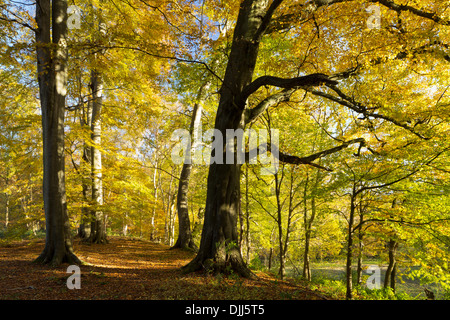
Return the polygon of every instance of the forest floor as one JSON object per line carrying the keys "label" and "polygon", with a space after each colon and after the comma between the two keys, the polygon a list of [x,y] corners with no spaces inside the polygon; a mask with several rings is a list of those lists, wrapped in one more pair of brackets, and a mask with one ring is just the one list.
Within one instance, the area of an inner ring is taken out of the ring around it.
{"label": "forest floor", "polygon": [[169,250],[168,246],[145,241],[116,238],[111,238],[109,244],[104,245],[94,244],[90,245],[81,243],[78,239],[74,241],[74,252],[86,264],[81,266],[81,288],[77,290],[68,290],[67,280],[72,274],[67,272],[68,264],[56,268],[31,263],[42,251],[44,246],[44,240],[25,240],[0,244],[0,300],[19,300],[108,300],[112,299],[119,300],[166,300],[187,300],[235,300],[240,299],[263,300],[282,300],[286,299],[313,300],[327,299],[326,294],[289,281],[281,281],[266,273],[256,272],[257,279],[243,279],[236,276],[216,276],[200,273],[182,274],[180,268],[189,262],[195,255],[191,252],[180,250]]}

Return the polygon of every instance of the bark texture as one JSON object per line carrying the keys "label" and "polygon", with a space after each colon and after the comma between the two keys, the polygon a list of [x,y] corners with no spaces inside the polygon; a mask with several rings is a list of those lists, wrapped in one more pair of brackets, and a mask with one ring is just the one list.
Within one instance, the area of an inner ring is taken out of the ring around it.
{"label": "bark texture", "polygon": [[[203,268],[213,272],[225,272],[232,271],[244,277],[250,277],[252,274],[243,260],[239,246],[239,239],[237,227],[237,221],[240,210],[240,166],[235,159],[234,164],[222,164],[212,163],[209,168],[209,174],[207,184],[207,196],[205,212],[205,217],[199,251],[196,257],[183,269],[187,272],[195,271]],[[233,129],[244,128],[243,113],[247,100],[242,98],[242,93],[245,87],[251,83],[256,62],[262,33],[265,29],[263,16],[270,20],[269,9],[273,12],[274,8],[268,9],[268,0],[246,0],[242,2],[234,32],[233,41],[225,75],[220,94],[221,94],[215,123],[215,127],[225,138],[227,129]],[[226,151],[214,149],[211,156],[215,157],[215,153]]]}
{"label": "bark texture", "polygon": [[88,241],[92,243],[107,243],[106,232],[106,225],[105,216],[101,209],[103,202],[102,169],[102,156],[100,151],[102,130],[101,123],[102,101],[102,89],[103,89],[101,77],[98,71],[94,70],[91,74],[91,85],[93,100],[91,132],[91,136],[93,144],[91,148],[91,162],[92,184],[92,199],[94,207],[91,213],[91,231]]}
{"label": "bark texture", "polygon": [[202,105],[206,90],[209,86],[209,82],[206,82],[199,90],[197,97],[197,100],[194,106],[190,127],[191,146],[189,152],[186,152],[185,160],[180,175],[177,196],[177,203],[178,223],[179,229],[177,241],[172,248],[190,249],[195,251],[199,250],[193,239],[188,210],[188,196],[189,182],[196,148],[196,144],[199,137],[197,137],[201,123]]}
{"label": "bark texture", "polygon": [[82,263],[73,252],[69,221],[67,211],[65,184],[64,126],[64,119],[67,73],[66,69],[67,51],[67,0],[62,0],[37,0],[36,5],[36,20],[38,28],[36,32],[37,54],[37,67],[42,115],[44,175],[43,180],[43,194],[46,225],[46,241],[44,250],[35,262],[47,263],[58,265],[64,262],[73,263]]}

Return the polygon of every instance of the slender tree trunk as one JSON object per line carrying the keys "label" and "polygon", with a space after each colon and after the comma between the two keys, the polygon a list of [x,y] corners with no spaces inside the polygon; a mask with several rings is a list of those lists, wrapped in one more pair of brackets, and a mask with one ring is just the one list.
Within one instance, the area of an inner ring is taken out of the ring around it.
{"label": "slender tree trunk", "polygon": [[304,190],[303,194],[304,208],[304,222],[305,242],[303,262],[303,271],[302,275],[305,280],[311,281],[310,260],[309,254],[310,246],[311,228],[310,219],[308,219],[307,191],[308,189],[309,176],[307,172]]}
{"label": "slender tree trunk", "polygon": [[[36,0],[36,17],[37,29],[36,33],[37,53],[37,68],[42,116],[43,138],[43,160],[44,164],[43,195],[46,224],[46,243],[43,251],[35,262],[48,263],[55,266],[65,262],[80,264],[81,262],[73,252],[69,218],[67,212],[65,184],[64,125],[67,72],[66,68],[67,52],[67,0],[53,0],[51,5],[49,0]],[[50,39],[50,28],[52,32],[52,39]]]}
{"label": "slender tree trunk", "polygon": [[[391,279],[390,284],[391,288],[395,294],[396,292],[396,277],[397,265],[399,264],[395,261],[393,265],[393,267],[391,273]],[[395,260],[395,257],[394,258]]]}
{"label": "slender tree trunk", "polygon": [[314,184],[313,183],[311,190],[311,214],[308,219],[308,197],[307,193],[309,185],[310,178],[308,172],[306,175],[305,185],[303,194],[304,212],[304,226],[305,238],[304,261],[303,271],[302,275],[305,280],[311,281],[310,251],[310,246],[312,229],[312,225],[316,217],[317,208],[316,207],[316,198],[315,193],[320,181],[320,175],[318,171],[316,177]]}
{"label": "slender tree trunk", "polygon": [[92,185],[92,199],[94,208],[91,212],[91,233],[88,241],[92,243],[98,243],[100,244],[107,243],[106,230],[106,221],[105,216],[101,208],[103,204],[102,166],[102,157],[100,149],[101,143],[102,125],[101,127],[102,99],[102,94],[103,86],[100,73],[94,69],[91,73],[91,84],[93,100],[91,132],[92,140],[93,144],[91,148],[91,163]]}
{"label": "slender tree trunk", "polygon": [[194,155],[196,152],[197,143],[200,137],[198,137],[199,131],[201,124],[202,105],[204,98],[206,89],[209,87],[209,82],[202,85],[198,93],[196,102],[194,106],[190,127],[189,132],[190,130],[191,144],[190,151],[186,150],[185,160],[181,171],[177,196],[177,206],[179,230],[177,241],[172,248],[190,249],[195,251],[199,250],[193,240],[189,217],[188,204],[188,196],[189,182],[193,163],[195,159]]}
{"label": "slender tree trunk", "polygon": [[82,184],[83,206],[81,210],[80,224],[79,226],[78,235],[80,238],[85,240],[88,239],[91,233],[90,230],[90,221],[91,223],[90,215],[91,217],[89,206],[90,200],[92,196],[92,181],[90,177],[86,171],[86,165],[89,164],[90,166],[90,155],[88,158],[88,154],[90,154],[90,148],[85,144],[83,152],[83,159],[84,165],[81,166],[81,171],[83,175],[82,180]]}
{"label": "slender tree trunk", "polygon": [[250,213],[249,192],[249,183],[248,166],[246,166],[246,192],[245,196],[246,202],[246,213],[245,217],[246,221],[246,227],[245,236],[247,249],[246,252],[246,260],[248,264],[250,260],[250,245],[251,247],[250,240]]}
{"label": "slender tree trunk", "polygon": [[278,274],[281,280],[283,280],[285,273],[285,256],[286,256],[283,244],[283,239],[282,216],[282,210],[280,197],[281,187],[281,183],[283,179],[283,175],[281,178],[281,181],[279,181],[277,172],[274,179],[275,185],[275,191],[277,206],[277,220],[278,234],[279,256],[279,262],[280,264]]}
{"label": "slender tree trunk", "polygon": [[358,257],[357,262],[356,283],[359,285],[363,284],[362,283],[362,249],[363,249],[362,244],[362,234],[360,230],[358,233]]}
{"label": "slender tree trunk", "polygon": [[124,218],[123,216],[122,227],[122,232],[123,236],[127,236],[128,232],[128,215],[126,211]]}
{"label": "slender tree trunk", "polygon": [[9,222],[9,205],[10,207],[9,198],[9,194],[7,193],[5,193],[5,201],[6,199],[5,208],[5,230],[9,229],[8,228]]}
{"label": "slender tree trunk", "polygon": [[353,297],[352,291],[353,287],[352,270],[353,246],[353,229],[355,210],[355,191],[354,189],[351,196],[350,213],[348,222],[347,245],[347,250],[346,273],[346,299],[352,299]]}
{"label": "slender tree trunk", "polygon": [[[156,241],[157,235],[156,222],[155,224],[156,215],[156,211],[158,198],[157,177],[157,171],[158,163],[157,152],[155,152],[155,166],[153,174],[153,179],[154,195],[151,220],[151,225],[150,240],[152,241]],[[155,140],[157,140],[157,134],[156,132],[156,136]]]}
{"label": "slender tree trunk", "polygon": [[[92,188],[91,165],[91,149],[85,141],[83,145],[83,149],[82,164],[80,165],[80,169],[82,176],[82,185],[83,205],[80,220],[80,224],[78,232],[78,236],[82,239],[87,240],[90,236],[90,230],[91,216],[89,206],[91,202],[92,196]],[[92,120],[92,102],[88,101],[86,109],[83,104],[82,111],[80,117],[80,123],[82,127],[89,127],[89,130],[91,130]]]}
{"label": "slender tree trunk", "polygon": [[357,276],[356,283],[359,285],[363,284],[362,283],[362,276],[363,268],[362,270],[363,256],[363,237],[362,224],[364,217],[364,213],[362,205],[362,201],[360,201],[359,225],[358,232],[358,250],[357,271]]}
{"label": "slender tree trunk", "polygon": [[388,242],[389,257],[389,261],[385,276],[384,283],[384,288],[386,288],[390,286],[394,291],[395,289],[395,280],[396,266],[396,251],[398,246],[398,242],[392,239]]}
{"label": "slender tree trunk", "polygon": [[[183,268],[185,272],[191,272],[206,267],[218,272],[232,270],[241,276],[248,277],[252,275],[242,258],[238,242],[237,220],[240,209],[240,175],[241,165],[237,161],[235,152],[234,164],[219,164],[214,162],[210,165],[207,186],[207,196],[205,212],[205,217],[199,251],[196,256],[188,265]],[[229,58],[220,93],[221,93],[215,124],[216,132],[220,132],[222,137],[226,137],[226,130],[231,129],[235,130],[244,127],[243,113],[246,103],[241,97],[243,90],[252,80],[262,34],[265,29],[260,18],[265,16],[268,2],[267,0],[244,0],[241,4],[236,24]],[[221,156],[225,159],[224,148],[214,148],[212,152],[213,161]]]}
{"label": "slender tree trunk", "polygon": [[270,271],[272,267],[273,250],[273,249],[272,245],[269,250],[268,266],[268,270]]}

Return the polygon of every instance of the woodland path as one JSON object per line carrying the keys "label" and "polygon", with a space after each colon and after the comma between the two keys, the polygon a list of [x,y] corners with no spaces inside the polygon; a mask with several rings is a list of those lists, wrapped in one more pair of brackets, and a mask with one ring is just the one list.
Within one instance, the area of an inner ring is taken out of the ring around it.
{"label": "woodland path", "polygon": [[66,273],[68,265],[64,264],[57,268],[30,263],[37,257],[44,247],[44,241],[18,241],[0,245],[0,299],[21,300],[60,300],[86,300],[160,300],[171,299],[206,300],[210,299],[219,300],[223,299],[232,300],[240,299],[267,300],[289,299],[310,300],[326,299],[323,294],[286,281],[280,281],[265,273],[257,273],[257,279],[242,279],[236,276],[214,276],[201,273],[182,274],[180,268],[193,258],[193,253],[179,250],[169,250],[168,246],[145,241],[116,238],[111,238],[108,245],[86,245],[75,239],[74,244],[75,253],[86,265],[81,265],[81,290],[69,290],[66,284],[68,277],[72,274]]}

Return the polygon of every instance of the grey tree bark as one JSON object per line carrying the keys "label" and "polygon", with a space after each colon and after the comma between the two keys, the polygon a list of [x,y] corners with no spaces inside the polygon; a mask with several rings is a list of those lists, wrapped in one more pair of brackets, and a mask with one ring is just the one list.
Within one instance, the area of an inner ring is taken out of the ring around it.
{"label": "grey tree bark", "polygon": [[65,103],[67,76],[66,64],[67,56],[67,0],[36,0],[36,17],[37,29],[36,33],[37,53],[37,67],[42,118],[43,138],[43,160],[44,164],[43,193],[46,227],[46,238],[45,247],[41,255],[34,261],[42,263],[49,263],[55,266],[65,262],[78,264],[82,262],[76,257],[73,251],[69,220],[67,211],[65,180],[64,129]]}
{"label": "grey tree bark", "polygon": [[91,131],[91,136],[93,144],[91,148],[91,163],[92,185],[92,201],[94,207],[91,212],[91,233],[88,241],[92,243],[107,243],[106,230],[106,222],[105,216],[101,208],[103,204],[102,166],[102,157],[100,149],[101,144],[102,124],[101,116],[102,110],[102,96],[103,86],[101,76],[97,70],[93,70],[91,73],[91,85],[93,100]]}
{"label": "grey tree bark", "polygon": [[190,249],[196,251],[198,250],[198,246],[194,243],[192,233],[188,209],[188,195],[189,183],[197,142],[199,137],[196,136],[201,125],[201,117],[203,108],[202,106],[205,94],[209,86],[209,81],[207,81],[200,88],[196,98],[196,102],[194,105],[192,117],[189,130],[190,132],[191,142],[190,151],[186,150],[185,160],[180,175],[177,196],[178,228],[178,237],[176,243],[172,248]]}
{"label": "grey tree bark", "polygon": [[[91,147],[84,141],[83,150],[82,163],[80,172],[82,176],[82,191],[84,204],[82,208],[80,223],[78,231],[78,235],[81,239],[85,240],[90,237],[90,221],[91,223],[90,215],[89,204],[92,198],[92,189],[91,166]],[[81,126],[87,126],[91,129],[92,119],[92,101],[88,100],[86,108],[82,103],[82,107],[80,117],[80,122]]]}
{"label": "grey tree bark", "polygon": [[[196,257],[183,269],[187,272],[198,270],[205,267],[216,272],[224,272],[231,269],[241,276],[250,277],[251,273],[242,258],[238,243],[237,219],[240,211],[240,166],[235,159],[234,164],[220,164],[214,163],[210,165],[207,186],[207,196],[204,222],[199,250]],[[241,5],[234,33],[232,46],[222,87],[220,91],[221,95],[216,117],[215,128],[221,132],[224,138],[226,134],[226,129],[234,129],[243,128],[243,113],[246,103],[246,99],[242,100],[241,95],[245,86],[251,83],[256,62],[261,38],[263,29],[261,17],[266,16],[267,5],[268,1],[264,0],[244,0]],[[214,149],[212,156],[222,151]]]}
{"label": "grey tree bark", "polygon": [[353,299],[353,291],[352,293],[353,287],[352,267],[353,251],[353,231],[354,221],[356,209],[356,198],[357,194],[354,185],[353,187],[353,191],[351,195],[350,208],[350,212],[348,221],[347,244],[347,248],[346,271],[346,299]]}
{"label": "grey tree bark", "polygon": [[[272,20],[273,15],[284,0],[274,0],[269,4],[269,0],[243,0],[240,6],[225,74],[220,91],[220,98],[214,128],[225,138],[227,129],[244,129],[245,125],[253,121],[271,106],[283,101],[287,101],[296,88],[307,86],[316,86],[323,83],[338,84],[325,75],[317,74],[288,79],[266,76],[257,79],[252,82],[261,40]],[[186,272],[191,272],[204,268],[216,272],[228,272],[232,271],[244,277],[250,277],[252,274],[243,260],[239,246],[239,236],[237,228],[237,221],[240,210],[240,177],[241,165],[237,160],[237,155],[235,151],[233,164],[211,162],[207,184],[207,196],[204,221],[200,246],[197,256],[187,265],[182,269]],[[248,109],[247,103],[248,97],[265,85],[274,86],[285,89],[281,92],[269,97],[252,109]],[[226,148],[220,149],[214,148],[212,152],[212,159],[221,158],[226,159],[225,152]]]}
{"label": "grey tree bark", "polygon": [[392,287],[391,288],[395,293],[396,288],[396,268],[397,270],[396,252],[398,247],[398,243],[395,239],[390,239],[387,246],[388,247],[388,251],[389,261],[385,276],[384,283],[384,288]]}

